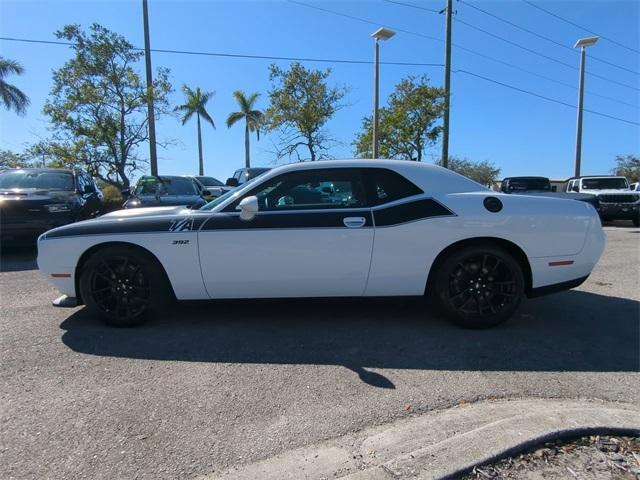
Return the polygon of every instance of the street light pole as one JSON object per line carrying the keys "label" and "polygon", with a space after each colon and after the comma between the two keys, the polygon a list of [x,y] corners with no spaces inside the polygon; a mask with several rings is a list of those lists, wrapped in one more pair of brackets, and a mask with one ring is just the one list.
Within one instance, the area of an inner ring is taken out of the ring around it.
{"label": "street light pole", "polygon": [[151,175],[158,176],[157,162],[156,139],[154,106],[152,70],[151,63],[149,30],[148,11],[147,0],[142,0],[143,6],[144,39],[145,47],[146,81],[147,104],[148,110],[148,125],[149,135],[150,157],[150,165]]}
{"label": "street light pole", "polygon": [[598,37],[589,37],[578,40],[573,48],[581,48],[581,55],[579,79],[579,91],[577,113],[576,143],[575,150],[574,176],[579,178],[581,170],[582,135],[583,116],[584,94],[585,60],[586,62],[586,47],[593,45],[597,42]]}
{"label": "street light pole", "polygon": [[384,28],[380,28],[371,35],[374,39],[374,100],[373,119],[372,142],[372,158],[377,160],[378,156],[379,137],[378,139],[379,125],[379,40],[387,40],[396,35],[394,31]]}
{"label": "street light pole", "polygon": [[379,118],[379,45],[378,38],[374,38],[374,101],[373,122],[372,143],[373,141],[372,150],[372,159],[378,159],[378,140]]}

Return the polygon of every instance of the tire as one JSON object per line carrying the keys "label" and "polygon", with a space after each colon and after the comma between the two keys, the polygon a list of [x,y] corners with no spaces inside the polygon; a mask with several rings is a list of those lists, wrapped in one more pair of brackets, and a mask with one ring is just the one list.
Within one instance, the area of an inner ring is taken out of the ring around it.
{"label": "tire", "polygon": [[481,329],[495,326],[509,319],[517,309],[524,295],[525,285],[522,268],[512,255],[501,248],[488,245],[477,245],[463,248],[452,253],[440,264],[435,277],[435,295],[438,305],[447,318],[464,328]]}
{"label": "tire", "polygon": [[80,293],[88,310],[109,325],[119,327],[132,327],[144,323],[151,314],[161,312],[173,295],[169,286],[165,273],[155,258],[137,249],[117,246],[105,248],[92,255],[82,268],[79,284]]}
{"label": "tire", "polygon": [[634,228],[635,227],[640,227],[640,213],[637,213],[632,220]]}

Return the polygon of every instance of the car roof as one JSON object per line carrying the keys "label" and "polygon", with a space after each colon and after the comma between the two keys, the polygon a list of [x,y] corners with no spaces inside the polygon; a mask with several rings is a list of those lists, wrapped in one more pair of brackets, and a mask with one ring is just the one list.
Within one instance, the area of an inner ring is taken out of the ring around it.
{"label": "car roof", "polygon": [[572,177],[567,180],[568,181],[572,180],[590,178],[588,179],[595,178],[622,178],[626,180],[626,177],[618,175],[585,175],[587,176]]}
{"label": "car roof", "polygon": [[511,177],[504,177],[503,181],[516,179],[533,180],[541,180],[539,179],[545,180],[549,180],[549,178],[548,177],[540,176],[515,176]]}
{"label": "car roof", "polygon": [[439,166],[422,162],[405,160],[369,159],[346,159],[342,160],[328,160],[297,162],[276,167],[259,177],[264,180],[283,173],[310,169],[329,168],[386,168],[394,171],[406,177],[426,192],[465,192],[483,190],[487,188],[466,177]]}

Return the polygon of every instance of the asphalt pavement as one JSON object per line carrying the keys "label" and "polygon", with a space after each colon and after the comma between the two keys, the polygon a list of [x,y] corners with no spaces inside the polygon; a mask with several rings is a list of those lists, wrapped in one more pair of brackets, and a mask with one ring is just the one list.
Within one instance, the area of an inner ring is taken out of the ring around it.
{"label": "asphalt pavement", "polygon": [[50,303],[58,294],[37,271],[31,249],[4,251],[0,263],[0,478],[28,478],[188,478],[209,475],[301,447],[429,411],[484,399],[515,398],[598,399],[640,405],[640,230],[623,224],[606,228],[608,240],[605,254],[590,279],[576,290],[524,302],[517,316],[502,326],[486,331],[465,331],[430,313],[423,303],[415,300],[249,301],[185,303],[137,329],[115,329],[104,326],[81,309],[55,309]]}

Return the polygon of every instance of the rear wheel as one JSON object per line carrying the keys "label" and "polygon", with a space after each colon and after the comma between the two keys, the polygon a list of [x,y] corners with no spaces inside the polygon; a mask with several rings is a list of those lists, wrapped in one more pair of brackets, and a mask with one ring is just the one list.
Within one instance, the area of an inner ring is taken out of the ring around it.
{"label": "rear wheel", "polygon": [[438,303],[446,316],[456,323],[466,328],[488,328],[506,321],[516,310],[523,296],[525,286],[522,268],[512,255],[500,248],[479,245],[460,249],[447,257],[436,272],[435,291]]}
{"label": "rear wheel", "polygon": [[88,260],[82,269],[79,285],[82,298],[88,309],[109,325],[123,327],[135,326],[144,322],[152,312],[161,310],[171,296],[164,272],[153,257],[134,248],[120,247],[110,247],[97,252]]}
{"label": "rear wheel", "polygon": [[634,227],[640,227],[640,212],[638,212],[632,219]]}

